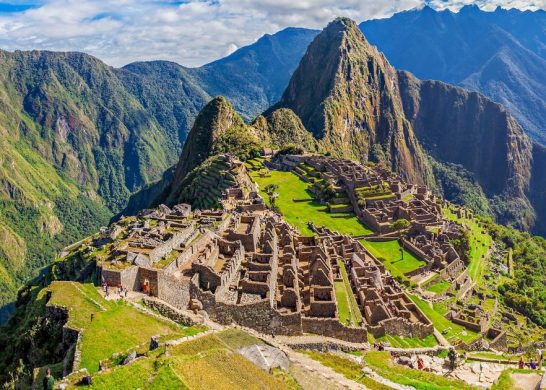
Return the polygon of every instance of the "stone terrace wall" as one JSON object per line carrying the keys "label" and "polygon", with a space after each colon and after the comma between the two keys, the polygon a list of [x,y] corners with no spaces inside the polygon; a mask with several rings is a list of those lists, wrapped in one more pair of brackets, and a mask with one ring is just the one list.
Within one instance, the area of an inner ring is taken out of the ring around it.
{"label": "stone terrace wall", "polygon": [[431,261],[425,253],[410,242],[403,238],[402,239],[402,246],[410,252],[419,258],[427,262],[427,263]]}
{"label": "stone terrace wall", "polygon": [[170,305],[157,299],[149,298],[144,296],[143,301],[145,305],[153,309],[158,311],[161,315],[174,321],[183,324],[187,326],[191,326],[196,325],[202,323],[196,317],[185,313]]}
{"label": "stone terrace wall", "polygon": [[316,318],[302,317],[302,327],[304,332],[325,336],[356,343],[367,342],[367,331],[363,328],[358,328],[348,327],[340,323],[338,319],[332,318]]}
{"label": "stone terrace wall", "polygon": [[181,279],[167,272],[162,271],[158,273],[159,288],[157,297],[178,309],[187,309],[190,301],[190,279],[188,278]]}
{"label": "stone terrace wall", "polygon": [[198,299],[202,304],[204,309],[212,320],[224,325],[229,325],[233,323],[254,329],[267,334],[294,335],[298,335],[302,334],[301,313],[280,314],[271,307],[269,297],[257,302],[236,305],[228,304],[216,300],[215,295],[208,291],[202,291],[198,286],[198,279],[196,274],[191,282],[190,289],[192,298]]}
{"label": "stone terrace wall", "polygon": [[390,318],[380,322],[380,324],[376,326],[372,326],[368,327],[368,331],[374,335],[374,337],[381,337],[387,334],[393,335],[397,335],[405,337],[413,337],[422,339],[433,333],[434,329],[433,324],[412,323],[402,318]]}

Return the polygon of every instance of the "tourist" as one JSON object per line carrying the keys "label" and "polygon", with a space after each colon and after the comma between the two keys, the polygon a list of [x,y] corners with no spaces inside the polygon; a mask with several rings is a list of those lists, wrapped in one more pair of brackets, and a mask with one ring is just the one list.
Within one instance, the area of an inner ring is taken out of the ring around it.
{"label": "tourist", "polygon": [[417,366],[419,370],[424,370],[425,366],[424,361],[422,358],[422,357],[419,356],[417,360]]}
{"label": "tourist", "polygon": [[126,289],[125,287],[124,294],[125,294],[125,298],[127,299],[128,291],[127,287]]}
{"label": "tourist", "polygon": [[454,348],[452,347],[451,346],[448,352],[448,356],[450,364],[450,366],[452,370],[455,369],[457,354]]}
{"label": "tourist", "polygon": [[94,313],[91,313],[90,316],[90,322],[92,322],[94,318]]}
{"label": "tourist", "polygon": [[418,360],[416,354],[412,354],[410,360],[410,367],[414,369],[416,368],[418,364]]}
{"label": "tourist", "polygon": [[49,367],[46,370],[46,374],[44,378],[43,379],[43,389],[46,390],[53,390],[54,388],[55,381],[53,376],[51,375],[51,371]]}
{"label": "tourist", "polygon": [[541,349],[539,348],[537,348],[537,354],[538,368],[540,369],[542,368],[543,360],[543,354]]}
{"label": "tourist", "polygon": [[520,369],[524,369],[525,365],[524,360],[522,356],[521,355],[518,363],[518,368]]}
{"label": "tourist", "polygon": [[536,363],[531,357],[529,365],[530,369],[535,370],[537,367]]}

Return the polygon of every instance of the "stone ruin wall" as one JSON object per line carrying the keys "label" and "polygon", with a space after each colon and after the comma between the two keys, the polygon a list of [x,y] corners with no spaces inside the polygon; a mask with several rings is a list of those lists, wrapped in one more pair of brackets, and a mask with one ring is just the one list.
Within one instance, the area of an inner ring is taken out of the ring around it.
{"label": "stone ruin wall", "polygon": [[184,310],[188,308],[190,301],[190,280],[186,279],[180,279],[173,275],[167,272],[158,272],[159,280],[159,288],[157,297],[172,306],[178,309]]}
{"label": "stone ruin wall", "polygon": [[224,325],[229,325],[233,323],[254,329],[263,333],[269,334],[290,335],[302,335],[301,313],[280,314],[270,306],[270,300],[266,298],[257,302],[235,305],[231,304],[227,304],[217,299],[216,296],[209,291],[204,291],[199,288],[197,274],[191,279],[190,290],[191,296],[202,303],[204,309],[212,320]]}
{"label": "stone ruin wall", "polygon": [[422,339],[433,333],[434,329],[433,324],[412,323],[402,318],[391,318],[380,321],[377,326],[368,326],[367,329],[373,336],[377,338],[385,336],[387,334],[396,335],[405,337],[418,338]]}
{"label": "stone ruin wall", "polygon": [[64,351],[63,368],[63,376],[67,375],[72,372],[80,368],[81,354],[80,348],[81,344],[81,330],[68,326],[67,322],[69,318],[69,310],[65,307],[54,305],[46,305],[45,310],[45,317],[55,322],[62,323],[62,345],[60,347]]}
{"label": "stone ruin wall", "polygon": [[345,326],[336,318],[323,318],[301,317],[303,332],[310,333],[356,343],[362,343],[367,341],[367,332],[365,328],[358,328]]}

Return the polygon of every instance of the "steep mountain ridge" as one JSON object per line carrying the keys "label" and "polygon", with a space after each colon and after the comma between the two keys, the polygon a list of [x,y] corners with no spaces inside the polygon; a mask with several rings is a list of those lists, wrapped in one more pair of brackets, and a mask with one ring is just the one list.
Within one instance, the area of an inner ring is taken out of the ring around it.
{"label": "steep mountain ridge", "polygon": [[[439,161],[459,164],[472,173],[488,198],[493,201],[492,207],[499,220],[504,223],[517,221],[518,226],[527,229],[534,224],[535,215],[526,195],[529,189],[532,159],[531,153],[532,147],[531,142],[511,115],[500,105],[475,92],[471,92],[436,81],[420,81],[408,72],[401,71],[397,75],[406,117],[410,118],[418,138],[429,154]],[[507,207],[496,203],[509,204],[516,207]],[[495,206],[505,208],[507,210],[495,210]]]}
{"label": "steep mountain ridge", "polygon": [[[163,95],[168,89],[155,86],[145,80],[136,80],[133,74],[111,68],[92,56],[81,53],[59,53],[40,51],[24,52],[18,51],[11,53],[0,50],[0,125],[2,154],[0,158],[0,234],[4,239],[0,244],[0,307],[12,300],[19,285],[33,275],[34,270],[52,262],[60,249],[64,246],[94,232],[124,206],[130,194],[160,177],[167,168],[175,163],[179,147],[185,136],[187,123],[200,106],[199,97],[208,98],[205,93],[195,89],[196,100],[194,104],[180,96],[177,102],[186,106],[186,111],[162,115],[150,105],[155,101],[153,94],[147,95],[150,90],[160,90]],[[175,121],[185,117],[186,121],[178,126]],[[177,119],[162,122],[166,115]]]}
{"label": "steep mountain ridge", "polygon": [[440,80],[472,90],[478,91],[506,107],[534,140],[546,143],[546,71],[546,11],[538,10],[533,12],[499,8],[490,12],[482,11],[476,6],[465,6],[458,13],[447,10],[438,11],[428,7],[398,13],[389,18],[365,21],[359,25],[369,41],[383,51],[391,63],[398,69],[408,70],[421,79]]}
{"label": "steep mountain ridge", "polygon": [[430,183],[431,170],[408,121],[404,118],[401,101],[393,82],[396,72],[379,52],[367,42],[355,22],[349,19],[339,18],[329,24],[312,42],[293,75],[280,101],[274,108],[283,107],[292,109],[301,119],[306,128],[318,138],[325,149],[333,154],[356,159],[364,162],[370,159],[377,161],[383,160],[409,180],[416,183]]}
{"label": "steep mountain ridge", "polygon": [[[471,92],[440,82],[419,80],[406,71],[397,72],[377,49],[369,45],[355,23],[347,19],[337,19],[326,27],[312,42],[281,99],[270,111],[279,107],[288,107],[301,117],[302,122],[319,140],[321,147],[333,154],[366,161],[384,162],[394,170],[413,183],[439,184],[437,191],[449,196],[453,194],[455,200],[478,205],[481,212],[492,213],[502,223],[512,223],[521,228],[528,229],[535,225],[536,214],[528,198],[531,178],[532,145],[520,126],[504,107],[475,92]],[[464,169],[465,180],[447,180],[455,177],[449,170]]]}

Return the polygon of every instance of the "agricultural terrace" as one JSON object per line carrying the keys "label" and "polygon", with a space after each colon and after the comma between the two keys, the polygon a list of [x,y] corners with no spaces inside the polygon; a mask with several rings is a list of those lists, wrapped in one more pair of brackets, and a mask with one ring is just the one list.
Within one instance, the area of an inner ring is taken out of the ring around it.
{"label": "agricultural terrace", "polygon": [[97,372],[100,360],[110,358],[112,354],[122,352],[139,344],[148,343],[152,335],[160,335],[170,339],[195,334],[203,330],[199,327],[186,328],[151,316],[122,301],[108,301],[103,298],[92,284],[83,284],[72,282],[54,282],[47,288],[52,291],[52,296],[48,304],[67,307],[69,311],[68,325],[83,330],[81,349],[81,368],[87,368],[91,374]]}
{"label": "agricultural terrace", "polygon": [[392,347],[399,348],[422,348],[433,347],[439,345],[434,335],[431,334],[422,339],[414,337],[405,337],[394,335],[386,335],[382,337],[376,339],[376,341],[383,342],[388,342]]}
{"label": "agricultural terrace", "polygon": [[360,326],[363,320],[358,304],[352,290],[347,272],[344,263],[340,260],[338,260],[338,264],[342,278],[341,281],[335,281],[334,284],[336,295],[336,299],[338,307],[338,312],[340,321],[345,324],[348,325]]}
{"label": "agricultural terrace", "polygon": [[240,348],[251,345],[261,344],[263,342],[240,330],[229,329],[222,332],[201,337],[168,348],[168,355],[165,354],[165,347],[161,347],[157,350],[150,352],[144,357],[127,366],[120,366],[108,371],[96,374],[93,378],[93,389],[122,389],[133,388],[150,389],[157,388],[202,389],[297,389],[295,382],[289,374],[275,369],[272,375],[261,369],[234,351]]}
{"label": "agricultural terrace", "polygon": [[[310,185],[291,172],[287,172],[271,170],[266,170],[262,164],[261,168],[250,169],[250,174],[254,181],[258,184],[260,191],[260,195],[265,199],[268,206],[270,206],[270,200],[268,195],[263,191],[266,186],[273,184],[278,186],[277,190],[278,196],[275,203],[287,221],[301,233],[305,235],[312,235],[313,233],[309,227],[307,222],[312,222],[318,226],[324,226],[339,233],[354,236],[371,234],[373,232],[359,221],[357,217],[352,213],[329,213],[326,205],[322,205],[316,200],[315,200],[308,189]],[[250,160],[247,166],[257,167],[256,160]]]}
{"label": "agricultural terrace", "polygon": [[395,278],[405,280],[409,279],[404,274],[424,266],[426,263],[412,253],[404,249],[403,252],[403,258],[400,244],[398,240],[384,241],[368,241],[364,239],[360,241],[364,247],[370,251],[370,253],[380,260]]}
{"label": "agricultural terrace", "polygon": [[479,337],[479,333],[468,329],[460,325],[453,323],[444,317],[448,310],[447,305],[440,302],[430,303],[425,301],[414,295],[409,295],[410,298],[429,319],[437,330],[441,332],[448,341],[453,344],[460,340],[466,343],[470,343]]}
{"label": "agricultural terrace", "polygon": [[483,278],[486,270],[487,258],[487,254],[492,242],[492,238],[480,224],[480,220],[478,216],[471,219],[465,218],[460,218],[453,212],[452,208],[457,206],[451,206],[443,209],[444,216],[449,219],[467,227],[470,233],[469,240],[469,261],[468,268],[470,276],[477,285],[482,286],[483,284]]}
{"label": "agricultural terrace", "polygon": [[[439,375],[424,371],[411,369],[397,364],[393,362],[388,352],[382,352],[372,351],[359,355],[363,356],[366,365],[379,375],[401,385],[410,386],[417,389],[438,390],[456,389],[458,390],[475,389],[461,380],[449,379]],[[363,366],[348,357],[346,358],[338,354],[312,351],[304,352],[309,356],[348,378],[362,384],[371,389],[386,389],[390,388],[367,377],[361,373]]]}

